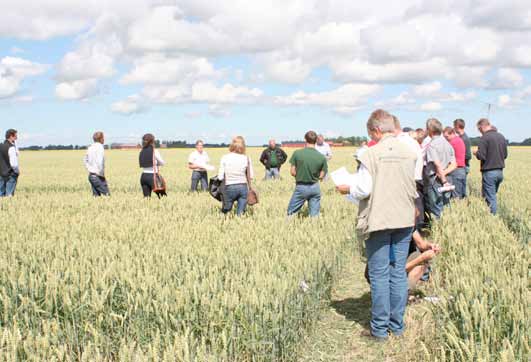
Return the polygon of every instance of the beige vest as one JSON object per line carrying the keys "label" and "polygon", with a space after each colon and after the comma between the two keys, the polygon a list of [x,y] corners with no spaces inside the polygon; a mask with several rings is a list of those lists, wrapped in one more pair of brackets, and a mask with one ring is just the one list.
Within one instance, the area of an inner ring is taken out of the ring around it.
{"label": "beige vest", "polygon": [[415,216],[415,200],[416,196],[415,177],[415,165],[417,156],[410,148],[391,135],[387,135],[378,143],[360,156],[360,161],[368,170],[372,177],[373,185],[370,197],[360,202],[357,227],[358,232],[362,239],[366,239],[371,232],[382,230],[395,229],[414,226]]}

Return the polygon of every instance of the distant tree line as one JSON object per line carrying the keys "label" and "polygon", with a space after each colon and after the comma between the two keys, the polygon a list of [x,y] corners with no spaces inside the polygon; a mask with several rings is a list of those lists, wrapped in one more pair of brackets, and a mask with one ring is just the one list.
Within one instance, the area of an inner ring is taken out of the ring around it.
{"label": "distant tree line", "polygon": [[523,141],[519,143],[517,142],[509,142],[509,145],[512,146],[531,146],[531,138],[528,138]]}
{"label": "distant tree line", "polygon": [[[55,145],[39,146],[35,145],[19,148],[22,150],[36,151],[45,150],[84,150],[89,147],[86,145],[74,145]],[[327,138],[327,142],[338,143],[342,143],[346,145],[359,146],[362,142],[367,141],[366,137],[353,136],[349,137],[343,137],[341,136],[336,138]],[[156,147],[175,148],[194,148],[196,143],[189,143],[186,141],[162,141],[156,140]],[[507,142],[511,146],[531,146],[531,138],[528,138],[521,142]],[[204,146],[210,148],[225,148],[229,146],[228,144],[224,143],[217,144],[209,143],[205,143]],[[472,137],[470,139],[472,146],[478,146],[481,137]],[[287,141],[282,141],[282,144],[290,144],[303,143],[306,141],[300,140],[289,140]],[[105,149],[109,149],[109,145],[104,145]]]}
{"label": "distant tree line", "polygon": [[[328,142],[335,143],[341,143],[347,145],[357,146],[361,145],[362,142],[366,142],[368,140],[367,137],[354,136],[346,137],[338,136],[340,137],[332,138],[326,138],[327,143]],[[285,144],[292,144],[305,143],[305,141],[303,140],[290,140],[286,141],[283,141],[280,143]]]}
{"label": "distant tree line", "polygon": [[38,151],[41,150],[83,150],[88,148],[88,146],[84,145],[53,145],[41,146],[33,145],[31,146],[26,147],[22,147],[19,149],[24,150]]}
{"label": "distant tree line", "polygon": [[[181,140],[177,141],[164,141],[160,142],[156,140],[156,145],[157,141],[159,145],[166,145],[162,147],[169,148],[193,148],[195,147],[195,143],[187,143],[187,141],[184,141]],[[204,143],[204,146],[210,148],[224,148],[229,146],[228,144],[224,143],[217,144],[211,143]]]}

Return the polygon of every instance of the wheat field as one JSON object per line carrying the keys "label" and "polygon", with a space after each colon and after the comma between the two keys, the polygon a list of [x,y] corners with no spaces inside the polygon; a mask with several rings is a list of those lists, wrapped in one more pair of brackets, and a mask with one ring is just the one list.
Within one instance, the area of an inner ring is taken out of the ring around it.
{"label": "wheat field", "polygon": [[[106,152],[106,170],[112,197],[93,199],[82,162],[83,151],[21,152],[21,174],[16,198],[1,200],[0,281],[0,361],[294,361],[299,341],[312,326],[330,292],[331,282],[350,255],[361,252],[355,237],[356,207],[335,192],[331,182],[322,184],[321,218],[286,217],[286,208],[295,184],[285,167],[282,171],[283,181],[262,182],[263,171],[258,162],[261,149],[249,149],[255,169],[260,202],[242,218],[222,216],[219,203],[205,193],[189,193],[190,171],[185,167],[189,150],[161,150],[167,164],[162,171],[168,182],[168,198],[142,198],[136,151],[115,150]],[[501,193],[503,216],[492,218],[478,197],[453,205],[432,233],[446,248],[431,286],[445,301],[432,307],[440,327],[436,335],[421,337],[427,360],[512,361],[528,358],[528,250],[522,239],[529,236],[529,193],[528,168],[531,150],[512,151],[507,177]],[[354,171],[354,148],[337,149],[329,169],[345,166]],[[207,150],[216,167],[225,150]],[[299,286],[302,280],[310,287],[305,291]]]}

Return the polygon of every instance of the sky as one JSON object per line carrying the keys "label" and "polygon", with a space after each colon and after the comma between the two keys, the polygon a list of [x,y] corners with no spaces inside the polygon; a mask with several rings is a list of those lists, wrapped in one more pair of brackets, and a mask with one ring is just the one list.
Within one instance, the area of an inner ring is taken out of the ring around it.
{"label": "sky", "polygon": [[435,117],[450,126],[455,118],[465,118],[470,136],[478,136],[474,124],[479,118],[488,117],[509,140],[517,142],[531,136],[531,0],[404,0],[395,2],[376,0],[365,2],[345,0],[38,0],[0,0],[0,131],[17,128],[20,146],[56,144],[89,144],[93,131],[104,130],[107,142],[137,142],[144,133],[151,132],[160,140],[204,140],[211,143],[228,142],[232,136],[243,135],[249,144],[263,144],[270,138],[281,140],[301,139],[307,130],[312,129],[328,137],[366,135],[365,124],[372,110],[382,108],[398,116],[403,126],[422,127],[428,118]]}

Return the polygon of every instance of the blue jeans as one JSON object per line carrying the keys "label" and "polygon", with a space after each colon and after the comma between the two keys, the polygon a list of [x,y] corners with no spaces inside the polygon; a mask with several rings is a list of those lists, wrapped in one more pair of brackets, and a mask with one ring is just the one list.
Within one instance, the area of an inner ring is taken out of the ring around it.
{"label": "blue jeans", "polygon": [[442,212],[444,205],[443,199],[443,195],[435,189],[441,186],[439,183],[428,183],[424,185],[425,197],[425,205],[427,211],[438,219],[441,217]]}
{"label": "blue jeans", "polygon": [[[385,230],[370,233],[369,238],[365,241],[371,290],[371,317],[370,326],[372,335],[379,338],[387,338],[389,331],[397,335],[403,334],[405,327],[403,319],[407,302],[408,292],[408,282],[405,267],[413,231],[413,227]],[[394,265],[390,263],[390,250],[391,244],[394,251],[395,259]]]}
{"label": "blue jeans", "polygon": [[198,184],[200,183],[201,185],[201,190],[204,191],[208,190],[208,176],[206,171],[199,171],[195,170],[192,172],[191,185],[191,191],[193,192],[197,191]]}
{"label": "blue jeans", "polygon": [[16,188],[18,178],[18,174],[13,174],[7,177],[0,177],[0,197],[10,196],[14,196]]}
{"label": "blue jeans", "polygon": [[92,188],[93,196],[102,196],[102,195],[106,196],[110,195],[109,189],[105,178],[94,174],[89,174],[88,178],[89,182],[90,183]]}
{"label": "blue jeans", "polygon": [[[444,206],[450,205],[450,200],[452,196],[452,192],[439,192],[438,189],[443,186],[438,180],[435,176],[431,176],[429,179],[424,181],[425,202],[426,210],[431,214],[437,219],[441,217]],[[452,181],[450,177],[447,178],[450,182]]]}
{"label": "blue jeans", "polygon": [[455,185],[455,189],[452,193],[452,197],[461,199],[465,198],[467,193],[466,189],[467,185],[467,178],[466,169],[463,167],[455,170],[448,176],[452,184]]}
{"label": "blue jeans", "polygon": [[320,211],[320,201],[321,197],[320,186],[318,182],[310,185],[302,184],[297,184],[288,206],[288,216],[297,213],[303,206],[306,201],[308,201],[309,215],[312,217],[318,216]]}
{"label": "blue jeans", "polygon": [[247,203],[248,189],[248,184],[234,184],[225,186],[223,197],[223,203],[222,212],[226,214],[232,210],[234,202],[238,201],[237,202],[237,215],[242,215],[245,211]]}
{"label": "blue jeans", "polygon": [[280,173],[279,168],[275,167],[273,167],[269,169],[266,169],[265,175],[265,179],[267,180],[274,179],[280,179]]}
{"label": "blue jeans", "polygon": [[485,199],[489,207],[492,214],[497,214],[497,193],[501,184],[503,181],[503,171],[501,168],[496,170],[490,170],[482,172],[482,195]]}

